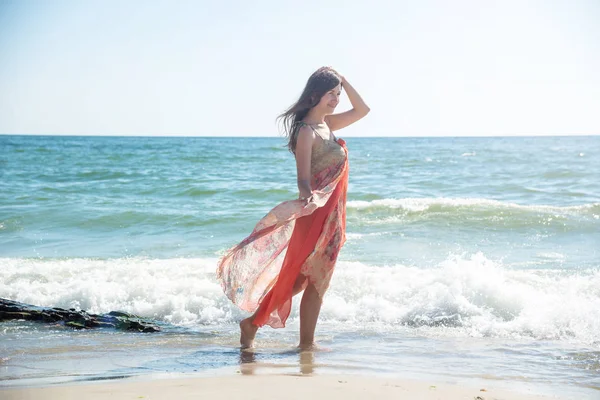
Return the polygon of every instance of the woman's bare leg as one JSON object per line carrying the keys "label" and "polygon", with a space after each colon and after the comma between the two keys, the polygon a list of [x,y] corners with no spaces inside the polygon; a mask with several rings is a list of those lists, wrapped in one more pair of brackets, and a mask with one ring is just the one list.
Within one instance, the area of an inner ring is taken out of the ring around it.
{"label": "woman's bare leg", "polygon": [[292,297],[304,290],[304,284],[306,280],[306,278],[303,274],[299,274],[294,284]]}
{"label": "woman's bare leg", "polygon": [[252,348],[254,345],[254,341],[258,327],[252,323],[253,320],[258,312],[258,309],[253,315],[249,317],[242,320],[239,325],[241,334],[240,335],[240,344],[242,349],[247,348]]}
{"label": "woman's bare leg", "polygon": [[[255,313],[251,316],[245,319],[240,322],[240,344],[242,348],[249,348],[253,347],[253,343],[259,326],[254,325],[252,322],[260,310],[260,306]],[[299,274],[294,284],[292,297],[294,296],[303,290],[304,283],[306,279],[305,275]]]}
{"label": "woman's bare leg", "polygon": [[302,297],[300,308],[300,341],[299,348],[305,350],[310,349],[314,347],[314,335],[318,318],[322,304],[322,300],[317,290],[313,284],[309,282]]}

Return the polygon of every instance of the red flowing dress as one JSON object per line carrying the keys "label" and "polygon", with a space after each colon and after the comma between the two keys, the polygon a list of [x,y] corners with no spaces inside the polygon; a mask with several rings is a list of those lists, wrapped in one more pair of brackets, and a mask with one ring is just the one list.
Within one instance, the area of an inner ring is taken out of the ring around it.
{"label": "red flowing dress", "polygon": [[299,200],[286,201],[276,206],[257,223],[252,233],[241,242],[227,251],[218,263],[217,276],[227,297],[240,308],[249,312],[254,312],[261,307],[253,322],[257,326],[269,325],[274,328],[283,328],[290,312],[294,284],[299,274],[303,274],[316,288],[322,298],[329,285],[338,254],[345,241],[346,209],[346,197],[348,181],[348,154],[345,142],[341,139],[324,138],[314,129],[319,138],[313,148],[311,158],[311,186],[314,194],[306,206]]}

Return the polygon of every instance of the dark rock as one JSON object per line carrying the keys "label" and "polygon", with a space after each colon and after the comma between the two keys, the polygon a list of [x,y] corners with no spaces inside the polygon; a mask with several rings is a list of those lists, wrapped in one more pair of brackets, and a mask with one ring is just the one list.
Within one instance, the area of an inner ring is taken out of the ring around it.
{"label": "dark rock", "polygon": [[45,308],[26,304],[6,299],[0,298],[0,322],[10,320],[19,320],[38,321],[51,323],[55,323],[61,321],[65,325],[76,329],[99,328],[109,328],[121,330],[144,332],[155,332],[160,331],[160,327],[150,321],[145,320],[135,315],[117,311],[112,311],[107,314],[100,315],[90,314],[83,310],[79,311],[72,308],[68,310],[60,308]]}

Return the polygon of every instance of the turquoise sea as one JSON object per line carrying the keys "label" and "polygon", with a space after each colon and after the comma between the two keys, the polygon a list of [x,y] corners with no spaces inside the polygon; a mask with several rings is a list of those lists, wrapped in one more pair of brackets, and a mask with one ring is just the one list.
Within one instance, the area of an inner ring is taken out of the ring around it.
{"label": "turquoise sea", "polygon": [[[424,138],[346,138],[350,156],[347,235],[316,331],[321,350],[311,354],[311,372],[394,374],[425,379],[433,376],[450,381],[494,379],[506,385],[562,394],[570,398],[600,398],[600,137],[562,137]],[[0,387],[170,373],[199,373],[237,367],[248,361],[239,353],[237,322],[246,315],[227,301],[214,275],[219,255],[251,233],[255,223],[278,202],[296,198],[295,163],[282,138],[23,136],[0,135],[0,297],[43,306],[74,307],[98,314],[120,309],[165,323],[162,333],[140,334],[104,330],[74,331],[65,327],[22,322],[0,322]],[[298,339],[298,300],[284,330],[262,329],[257,339],[258,348],[249,361],[268,372],[301,373],[306,360],[293,351]]]}

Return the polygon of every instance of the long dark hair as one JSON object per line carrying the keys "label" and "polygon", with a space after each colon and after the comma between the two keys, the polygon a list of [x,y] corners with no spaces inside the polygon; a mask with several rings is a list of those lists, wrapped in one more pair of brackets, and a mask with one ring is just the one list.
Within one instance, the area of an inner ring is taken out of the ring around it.
{"label": "long dark hair", "polygon": [[341,83],[341,77],[336,71],[329,67],[321,67],[310,76],[300,97],[297,101],[277,118],[283,126],[284,133],[288,140],[287,146],[291,153],[295,153],[299,124],[312,108],[317,105],[323,96],[329,91]]}

